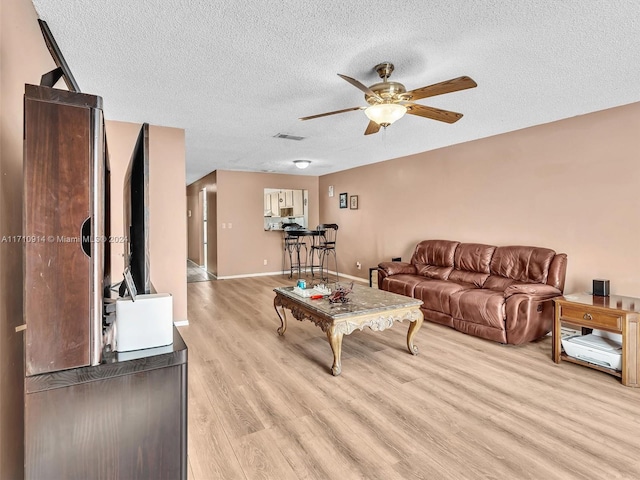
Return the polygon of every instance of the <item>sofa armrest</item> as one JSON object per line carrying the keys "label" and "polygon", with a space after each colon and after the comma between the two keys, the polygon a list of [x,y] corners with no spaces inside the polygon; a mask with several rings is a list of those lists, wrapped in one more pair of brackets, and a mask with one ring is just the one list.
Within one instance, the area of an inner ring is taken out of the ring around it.
{"label": "sofa armrest", "polygon": [[533,297],[540,298],[551,298],[562,295],[562,292],[558,289],[550,285],[544,284],[515,284],[505,288],[504,294],[505,300],[515,294],[522,294]]}
{"label": "sofa armrest", "polygon": [[506,319],[505,324],[507,343],[517,345],[531,341],[546,335],[552,328],[554,313],[554,305],[552,299],[563,294],[560,290],[550,285],[544,284],[512,284],[504,290]]}
{"label": "sofa armrest", "polygon": [[404,262],[383,262],[379,263],[378,267],[384,274],[384,276],[387,276],[399,274],[417,274],[417,270],[413,264]]}

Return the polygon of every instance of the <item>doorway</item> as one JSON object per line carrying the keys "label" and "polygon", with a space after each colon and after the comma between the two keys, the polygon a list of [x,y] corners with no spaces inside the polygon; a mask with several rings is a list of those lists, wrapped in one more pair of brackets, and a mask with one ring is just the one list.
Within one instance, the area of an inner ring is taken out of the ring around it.
{"label": "doorway", "polygon": [[206,187],[200,191],[200,203],[202,206],[202,225],[203,245],[201,257],[202,261],[202,266],[205,270],[208,270],[207,259],[208,248],[207,247],[208,243],[207,234],[208,229],[207,222],[208,213],[207,212],[207,200]]}

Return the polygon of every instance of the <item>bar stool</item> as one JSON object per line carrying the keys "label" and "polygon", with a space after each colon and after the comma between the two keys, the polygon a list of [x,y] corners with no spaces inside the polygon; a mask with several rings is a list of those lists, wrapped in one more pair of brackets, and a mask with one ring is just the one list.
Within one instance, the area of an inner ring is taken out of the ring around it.
{"label": "bar stool", "polygon": [[[283,275],[286,267],[286,258],[288,255],[289,261],[289,267],[290,271],[289,278],[292,278],[294,269],[297,269],[298,273],[298,277],[300,277],[302,265],[302,257],[306,262],[307,252],[307,243],[301,240],[304,235],[305,230],[298,224],[288,224],[283,228],[284,235],[283,239],[284,244],[283,257]],[[304,247],[304,256],[301,257],[300,250]]]}
{"label": "bar stool", "polygon": [[[321,224],[317,226],[317,230],[319,233],[318,242],[314,242],[311,248],[311,267],[312,279],[314,276],[314,266],[320,266],[320,276],[323,281],[328,281],[329,261],[329,256],[332,255],[334,259],[336,278],[336,283],[339,279],[336,250],[336,246],[337,232],[339,228],[337,224]],[[319,265],[314,265],[314,254],[319,260]],[[324,275],[325,268],[327,273],[326,278]]]}

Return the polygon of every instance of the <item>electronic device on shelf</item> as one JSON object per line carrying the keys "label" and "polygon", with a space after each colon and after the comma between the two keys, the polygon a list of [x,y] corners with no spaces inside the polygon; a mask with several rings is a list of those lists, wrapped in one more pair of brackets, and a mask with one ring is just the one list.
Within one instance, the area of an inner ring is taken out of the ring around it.
{"label": "electronic device on shelf", "polygon": [[[153,293],[150,278],[149,231],[149,125],[145,122],[141,128],[129,163],[124,182],[123,195],[124,213],[123,211],[125,241],[124,246],[125,271],[129,269],[137,294],[146,294]],[[126,285],[123,281],[120,287],[119,293],[121,297],[125,296]]]}
{"label": "electronic device on shelf", "polygon": [[622,366],[622,342],[621,335],[597,330],[593,330],[592,334],[582,335],[575,335],[562,338],[562,346],[567,354],[572,357],[591,363],[615,370],[620,371]]}

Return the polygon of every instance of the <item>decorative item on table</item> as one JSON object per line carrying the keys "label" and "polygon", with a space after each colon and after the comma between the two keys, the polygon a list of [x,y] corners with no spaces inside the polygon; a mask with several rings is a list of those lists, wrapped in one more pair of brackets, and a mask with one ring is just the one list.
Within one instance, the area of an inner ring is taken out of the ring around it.
{"label": "decorative item on table", "polygon": [[313,287],[317,292],[326,296],[326,295],[330,295],[332,292],[330,288],[327,285],[323,284],[319,284]]}
{"label": "decorative item on table", "polygon": [[610,292],[610,281],[607,279],[593,279],[592,284],[593,282],[593,295],[597,296],[608,297]]}
{"label": "decorative item on table", "polygon": [[331,304],[340,303],[346,303],[350,301],[350,298],[347,298],[347,295],[352,292],[353,287],[353,283],[352,281],[348,287],[343,286],[339,284],[336,284],[336,288],[333,292],[328,298],[328,299]]}
{"label": "decorative item on table", "polygon": [[306,281],[303,279],[299,279],[297,282],[297,287],[301,289],[306,289]]}
{"label": "decorative item on table", "polygon": [[299,284],[293,287],[292,292],[297,295],[304,298],[319,299],[323,298],[331,294],[331,290],[324,285],[320,285],[313,287],[306,288],[306,281],[305,283],[305,287],[300,287]]}

